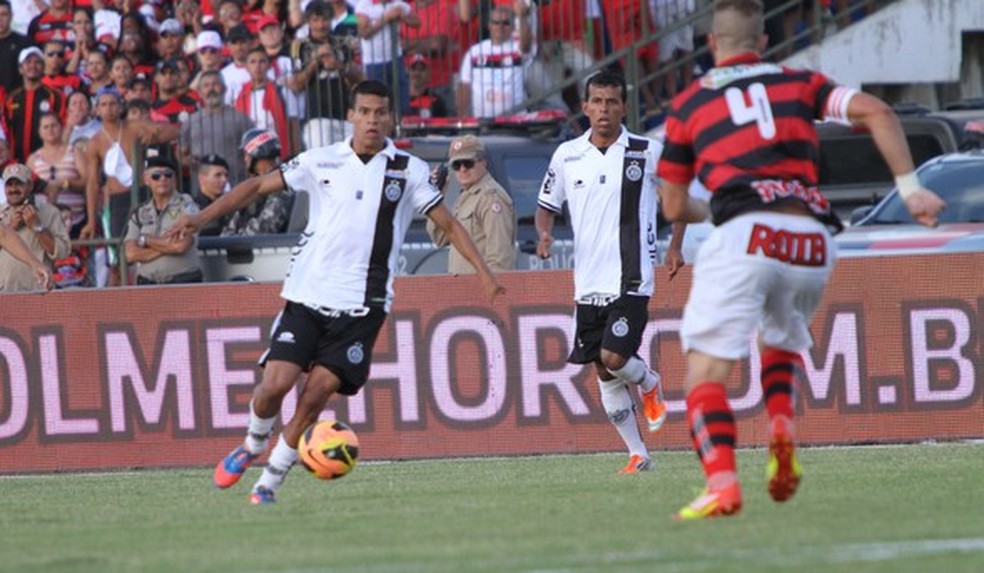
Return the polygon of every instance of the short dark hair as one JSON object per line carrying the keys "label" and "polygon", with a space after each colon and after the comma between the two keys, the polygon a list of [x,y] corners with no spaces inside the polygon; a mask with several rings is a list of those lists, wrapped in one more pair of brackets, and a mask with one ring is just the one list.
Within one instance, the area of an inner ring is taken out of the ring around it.
{"label": "short dark hair", "polygon": [[388,106],[393,112],[393,100],[390,88],[385,84],[376,80],[364,80],[355,85],[350,92],[349,107],[354,110],[356,98],[358,94],[373,95],[387,99]]}
{"label": "short dark hair", "polygon": [[0,7],[6,6],[6,7],[12,11],[12,7],[10,1],[8,0],[0,0]]}
{"label": "short dark hair", "polygon": [[586,102],[589,98],[589,94],[591,86],[604,87],[619,87],[622,102],[627,101],[627,87],[626,82],[622,74],[615,70],[611,69],[604,69],[589,77],[585,85],[584,99]]}
{"label": "short dark hair", "polygon": [[331,8],[328,3],[327,3],[322,0],[314,0],[305,8],[304,15],[305,19],[308,19],[314,16],[318,16],[331,19],[333,14]]}

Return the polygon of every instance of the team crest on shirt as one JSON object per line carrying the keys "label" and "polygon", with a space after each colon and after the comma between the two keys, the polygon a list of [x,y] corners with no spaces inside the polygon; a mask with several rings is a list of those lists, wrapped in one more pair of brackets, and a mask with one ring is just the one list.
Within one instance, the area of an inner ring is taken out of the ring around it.
{"label": "team crest on shirt", "polygon": [[348,348],[347,353],[347,358],[350,363],[354,364],[358,364],[363,361],[365,356],[363,347],[361,343],[356,343]]}
{"label": "team crest on shirt", "polygon": [[555,183],[556,179],[556,173],[552,168],[548,168],[545,180],[543,184],[543,194],[550,194]]}
{"label": "team crest on shirt", "polygon": [[639,166],[638,162],[633,161],[630,165],[626,168],[625,175],[629,180],[634,182],[638,181],[642,178],[643,172],[642,168]]}
{"label": "team crest on shirt", "polygon": [[621,317],[612,325],[611,330],[613,335],[619,338],[625,337],[629,333],[630,327],[627,318],[623,316]]}
{"label": "team crest on shirt", "polygon": [[384,192],[386,199],[392,202],[397,202],[400,198],[402,194],[402,189],[399,183],[395,181],[392,181],[385,186]]}
{"label": "team crest on shirt", "polygon": [[300,166],[299,158],[295,157],[283,164],[282,164],[280,168],[283,173],[287,173],[296,169]]}
{"label": "team crest on shirt", "polygon": [[40,101],[39,108],[42,113],[47,113],[51,111],[51,107],[50,103],[46,100],[45,100],[41,102]]}

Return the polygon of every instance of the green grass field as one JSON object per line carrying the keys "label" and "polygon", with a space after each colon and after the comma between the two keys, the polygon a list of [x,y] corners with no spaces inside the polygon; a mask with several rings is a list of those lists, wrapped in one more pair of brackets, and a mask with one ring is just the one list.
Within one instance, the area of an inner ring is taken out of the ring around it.
{"label": "green grass field", "polygon": [[807,475],[798,496],[785,505],[774,504],[765,493],[764,450],[741,450],[738,463],[745,490],[745,508],[739,517],[693,523],[674,523],[669,517],[696,494],[702,478],[692,452],[658,453],[656,471],[636,476],[617,476],[623,455],[590,455],[363,464],[350,476],[335,482],[319,482],[296,467],[274,506],[250,507],[247,491],[260,470],[252,468],[242,483],[225,492],[211,487],[211,469],[0,478],[0,571],[25,572],[364,572],[368,573],[515,572],[543,573],[656,571],[660,572],[765,571],[881,572],[984,572],[984,443],[805,449],[800,453]]}

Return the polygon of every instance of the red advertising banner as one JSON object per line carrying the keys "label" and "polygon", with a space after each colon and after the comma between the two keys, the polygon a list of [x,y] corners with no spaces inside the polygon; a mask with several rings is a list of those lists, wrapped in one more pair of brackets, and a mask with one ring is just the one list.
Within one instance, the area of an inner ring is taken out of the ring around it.
{"label": "red advertising banner", "polygon": [[[270,324],[282,305],[277,284],[236,284],[63,291],[43,295],[0,295],[0,473],[209,465],[243,439],[251,390],[260,378],[254,363],[266,346]],[[475,277],[407,277],[396,280],[397,301],[375,348],[370,382],[359,396],[334,398],[323,416],[346,420],[359,433],[364,459],[397,459],[621,450],[621,443],[602,412],[593,369],[565,363],[573,331],[572,284],[568,271],[510,273],[502,279],[509,292],[492,306],[484,301]],[[889,442],[984,437],[984,413],[981,334],[984,327],[984,254],[841,260],[813,326],[816,345],[805,357],[806,377],[798,392],[798,431],[802,442],[816,444]],[[671,414],[665,429],[646,438],[651,449],[690,448],[683,403],[684,362],[677,333],[690,282],[689,267],[671,282],[660,273],[641,354],[662,373]],[[762,445],[767,437],[753,341],[751,358],[734,371],[730,397],[739,420],[740,445]],[[284,416],[291,415],[295,404],[293,394],[284,403]]]}

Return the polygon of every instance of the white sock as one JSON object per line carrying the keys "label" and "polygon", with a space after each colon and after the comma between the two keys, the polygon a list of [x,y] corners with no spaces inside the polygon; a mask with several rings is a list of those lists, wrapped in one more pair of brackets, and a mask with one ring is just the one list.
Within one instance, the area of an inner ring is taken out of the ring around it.
{"label": "white sock", "polygon": [[625,383],[617,378],[609,381],[599,380],[599,386],[602,404],[609,420],[615,427],[626,446],[630,455],[638,455],[648,458],[649,454],[641,436],[635,413],[635,405]]}
{"label": "white sock", "polygon": [[617,370],[609,370],[609,372],[625,382],[638,385],[643,393],[648,392],[658,385],[661,379],[658,373],[652,370],[640,359],[634,356],[629,358],[621,369]]}
{"label": "white sock", "polygon": [[289,446],[286,441],[282,433],[269,457],[268,462],[261,476],[254,486],[255,489],[260,486],[264,486],[271,491],[276,492],[284,480],[287,474],[298,459],[298,454],[296,449]]}
{"label": "white sock", "polygon": [[268,418],[260,418],[255,414],[251,400],[248,430],[245,445],[248,451],[253,454],[261,454],[267,447],[272,428],[276,420],[276,416]]}

